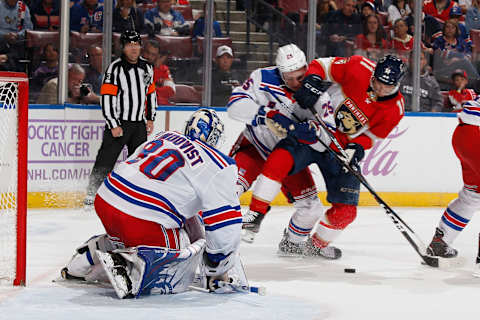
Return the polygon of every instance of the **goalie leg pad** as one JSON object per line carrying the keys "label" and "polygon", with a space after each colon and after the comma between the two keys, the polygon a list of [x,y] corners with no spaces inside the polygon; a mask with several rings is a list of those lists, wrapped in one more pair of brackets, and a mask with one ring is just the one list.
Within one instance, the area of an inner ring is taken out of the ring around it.
{"label": "goalie leg pad", "polygon": [[66,271],[68,274],[77,278],[83,278],[88,281],[106,281],[106,275],[101,271],[102,269],[98,267],[100,262],[96,252],[98,250],[105,252],[124,247],[123,243],[122,243],[115,238],[112,238],[105,234],[93,236],[77,249],[75,253],[66,266]]}
{"label": "goalie leg pad", "polygon": [[141,294],[159,293],[166,294],[178,293],[186,291],[193,281],[195,277],[195,272],[200,264],[203,250],[205,246],[205,239],[200,239],[181,251],[164,248],[142,246],[137,248],[137,255],[144,261],[145,267],[140,282],[133,282],[133,292],[137,298]]}

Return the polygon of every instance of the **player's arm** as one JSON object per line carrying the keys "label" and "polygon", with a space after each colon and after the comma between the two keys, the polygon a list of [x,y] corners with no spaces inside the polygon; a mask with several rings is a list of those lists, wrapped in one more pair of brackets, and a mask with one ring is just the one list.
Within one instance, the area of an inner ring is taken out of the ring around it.
{"label": "player's arm", "polygon": [[235,88],[232,92],[227,105],[228,110],[227,111],[230,118],[243,122],[250,125],[254,120],[260,107],[261,107],[258,96],[261,79],[261,72],[259,68],[251,73],[249,78],[245,81],[243,85]]}
{"label": "player's arm", "polygon": [[207,244],[204,256],[204,260],[206,268],[206,272],[208,276],[220,276],[226,273],[234,264],[234,258],[240,242],[240,237],[242,217],[240,210],[240,206],[235,186],[238,176],[237,172],[238,168],[234,165],[231,165],[219,171],[211,178],[207,184],[202,186],[200,193],[202,199],[203,211],[202,216],[205,228],[205,235]]}
{"label": "player's arm", "polygon": [[153,71],[153,67],[150,65],[148,65],[145,72],[148,72],[150,76],[150,80],[147,88],[146,99],[146,103],[145,114],[146,120],[153,121],[155,120],[157,101]]}
{"label": "player's arm", "polygon": [[369,124],[361,133],[351,137],[349,143],[357,144],[362,146],[364,150],[370,149],[376,141],[385,139],[398,124],[404,115],[404,99],[401,97],[395,101],[394,106],[387,109],[382,112],[378,112],[369,120]]}
{"label": "player's arm", "polygon": [[100,91],[101,97],[101,101],[102,113],[106,121],[107,127],[110,129],[120,126],[119,111],[117,106],[118,100],[117,96],[119,92],[118,75],[119,69],[115,63],[111,63],[105,72],[102,85]]}

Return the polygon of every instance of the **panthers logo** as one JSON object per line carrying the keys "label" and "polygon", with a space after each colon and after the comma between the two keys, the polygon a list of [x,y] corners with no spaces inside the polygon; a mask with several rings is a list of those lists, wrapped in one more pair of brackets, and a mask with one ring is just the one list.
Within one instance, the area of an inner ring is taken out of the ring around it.
{"label": "panthers logo", "polygon": [[355,103],[351,100],[347,98],[336,111],[335,116],[335,120],[336,126],[340,131],[345,133],[349,135],[354,135],[366,124],[368,120],[361,110],[356,107]]}

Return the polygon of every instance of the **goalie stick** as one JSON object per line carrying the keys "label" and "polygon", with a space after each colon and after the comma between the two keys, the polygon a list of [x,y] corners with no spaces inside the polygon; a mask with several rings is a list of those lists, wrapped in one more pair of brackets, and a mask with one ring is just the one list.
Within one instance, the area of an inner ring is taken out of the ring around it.
{"label": "goalie stick", "polygon": [[[396,227],[407,240],[417,253],[428,266],[435,267],[439,267],[439,259],[436,257],[430,256],[426,254],[426,247],[422,240],[415,233],[398,215],[373,189],[361,173],[360,170],[349,165],[344,159],[349,159],[345,151],[336,138],[318,114],[314,107],[310,107],[309,109],[324,130],[329,136],[332,141],[339,151],[341,156],[320,139],[318,140],[334,158],[358,179],[362,185],[364,185],[372,195],[380,206],[385,210],[385,213],[389,216]],[[276,100],[283,106],[285,105],[272,90],[269,91]],[[408,234],[407,230],[413,235],[414,239]]]}

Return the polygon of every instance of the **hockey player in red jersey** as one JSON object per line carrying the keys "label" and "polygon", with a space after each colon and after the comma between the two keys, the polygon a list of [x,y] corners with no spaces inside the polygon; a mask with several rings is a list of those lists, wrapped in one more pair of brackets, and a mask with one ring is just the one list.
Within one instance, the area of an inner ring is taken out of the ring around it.
{"label": "hockey player in red jersey", "polygon": [[440,220],[434,236],[427,250],[427,253],[444,258],[454,258],[458,254],[457,250],[450,246],[456,238],[469,222],[475,211],[480,211],[480,98],[474,100],[468,101],[463,104],[463,108],[458,114],[459,122],[453,134],[452,141],[453,148],[461,164],[464,185],[457,198],[448,205]]}
{"label": "hockey player in red jersey", "polygon": [[[344,160],[354,167],[363,159],[365,149],[371,148],[376,140],[384,139],[399,122],[404,114],[404,100],[399,90],[400,80],[404,73],[404,65],[401,60],[393,56],[387,56],[379,61],[377,65],[373,62],[361,56],[353,56],[349,58],[334,57],[317,59],[311,62],[302,86],[293,96],[302,109],[314,108],[320,96],[324,93],[325,81],[334,83],[327,91],[331,99],[331,109],[327,108],[322,116],[333,115],[335,126],[333,133],[345,150],[349,158]],[[294,130],[290,131],[287,138],[281,141],[267,159],[259,182],[280,189],[279,182],[287,176],[295,173],[313,163],[317,164],[324,178],[327,189],[327,199],[332,205],[321,219],[312,236],[304,243],[299,242],[296,236],[302,229],[289,225],[279,245],[280,252],[295,247],[303,247],[303,256],[321,256],[331,258],[340,258],[341,250],[329,245],[355,218],[359,195],[360,183],[354,175],[347,171],[327,152],[319,152],[308,144],[314,142],[304,138],[305,134],[314,130],[312,126],[303,126],[296,124]],[[317,136],[324,136],[326,132],[317,132]],[[255,225],[258,221],[252,221],[251,226]],[[302,223],[300,218],[297,223]]]}
{"label": "hockey player in red jersey", "polygon": [[[261,178],[257,179],[262,170],[265,160],[278,142],[286,136],[286,126],[298,118],[302,119],[315,118],[309,111],[303,110],[294,104],[293,93],[301,87],[304,76],[307,70],[307,63],[305,55],[295,44],[289,44],[279,48],[277,53],[276,66],[263,68],[253,71],[244,85],[235,89],[230,97],[228,105],[228,113],[231,118],[245,123],[245,129],[240,135],[236,143],[232,148],[231,155],[235,160],[239,169],[238,193],[240,194],[248,190],[255,179],[258,180],[253,190],[260,190],[252,200],[250,205],[250,209],[243,217],[244,227],[242,240],[253,243],[255,234],[259,231],[260,222],[248,228],[249,222],[253,221],[257,222],[263,219],[269,208],[269,202],[278,194],[281,188],[270,187],[269,182]],[[317,195],[317,191],[310,170],[306,167],[290,176],[286,176],[279,183],[283,192],[294,205],[295,211],[290,222],[295,225],[296,216],[301,216],[303,220],[309,221],[307,225],[313,226],[322,213],[322,207]],[[302,231],[298,238],[306,238],[311,229],[301,225]],[[316,139],[313,134],[311,138]]]}

